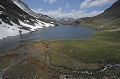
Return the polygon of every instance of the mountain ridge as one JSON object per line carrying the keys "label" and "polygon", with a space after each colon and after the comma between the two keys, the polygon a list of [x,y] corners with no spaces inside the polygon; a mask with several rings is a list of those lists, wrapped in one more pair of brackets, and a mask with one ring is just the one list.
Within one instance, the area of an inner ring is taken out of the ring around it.
{"label": "mountain ridge", "polygon": [[5,38],[9,36],[12,36],[19,35],[19,31],[22,31],[22,33],[27,33],[31,31],[34,31],[39,28],[47,27],[51,26],[55,26],[56,24],[55,20],[51,18],[46,15],[34,13],[25,3],[20,0],[0,0],[0,28],[1,30],[0,35],[0,39]]}
{"label": "mountain ridge", "polygon": [[81,18],[75,20],[71,22],[72,21],[68,22],[70,21],[66,22],[62,23],[62,24],[77,25],[86,26],[92,28],[96,28],[102,30],[109,29],[113,29],[120,28],[119,26],[120,24],[120,0],[118,0],[118,1],[114,3],[111,7],[107,9],[102,13],[98,15],[93,17],[89,17]]}
{"label": "mountain ridge", "polygon": [[[45,15],[38,13],[33,12],[28,6],[29,5],[26,5],[23,1],[19,0],[12,0],[13,2],[14,3],[19,7],[30,15],[36,18],[39,18],[37,19],[50,23],[48,22],[54,21],[52,22],[56,21],[52,18],[46,15]],[[45,20],[44,21],[44,19],[45,19]]]}

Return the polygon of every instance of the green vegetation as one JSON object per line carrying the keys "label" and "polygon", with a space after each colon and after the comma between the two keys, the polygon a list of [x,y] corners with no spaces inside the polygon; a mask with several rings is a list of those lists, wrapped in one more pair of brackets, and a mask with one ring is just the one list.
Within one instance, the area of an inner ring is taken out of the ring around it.
{"label": "green vegetation", "polygon": [[[104,63],[110,61],[108,62],[112,62],[117,61],[117,63],[120,59],[120,31],[113,32],[107,31],[101,31],[103,32],[98,32],[97,34],[93,36],[93,38],[86,40],[79,40],[61,41],[57,41],[49,42],[50,46],[54,49],[52,50],[56,50],[51,53],[51,60],[53,64],[61,63],[62,61],[67,64],[70,65],[67,63],[72,63],[73,60],[73,63],[75,63],[74,61],[82,62],[85,63],[85,62],[90,63]],[[68,60],[71,61],[71,62],[66,61]],[[77,64],[78,66],[78,63]]]}
{"label": "green vegetation", "polygon": [[50,53],[50,56],[51,64],[55,66],[61,67],[68,68],[76,70],[85,69],[91,69],[93,70],[98,69],[102,67],[107,63],[120,63],[120,31],[101,31],[96,34],[90,39],[84,40],[71,40],[59,41],[55,41],[49,42],[49,46],[54,50]]}
{"label": "green vegetation", "polygon": [[90,17],[77,19],[73,21],[68,21],[60,23],[63,25],[78,25],[86,27],[93,28],[100,30],[112,30],[113,29],[120,28],[119,26],[120,24],[120,20],[118,16],[112,17],[113,16],[105,18],[104,17],[106,16],[100,16],[96,17]]}
{"label": "green vegetation", "polygon": [[[114,31],[104,30],[106,31],[101,31],[97,32],[94,36],[88,39],[84,40],[72,40],[52,41],[36,41],[29,43],[23,44],[16,48],[16,50],[9,51],[3,52],[5,53],[0,53],[0,68],[1,70],[6,68],[9,66],[11,66],[11,67],[7,69],[4,75],[5,77],[10,78],[17,79],[26,78],[31,79],[29,78],[34,78],[39,77],[37,78],[54,79],[59,79],[59,76],[64,75],[72,75],[76,78],[77,77],[84,77],[91,78],[89,77],[96,78],[102,78],[108,76],[106,77],[111,79],[114,75],[116,79],[119,75],[120,72],[119,71],[120,67],[115,67],[108,69],[105,71],[101,73],[96,73],[95,72],[95,70],[98,70],[103,68],[103,66],[109,63],[116,64],[120,64],[120,31]],[[81,74],[74,71],[90,71],[89,70],[95,73],[96,74],[88,75],[90,74]],[[49,61],[49,62],[51,66],[48,66],[46,63],[46,52],[48,51],[50,50],[49,54],[48,55],[50,60]],[[12,66],[11,65],[14,63],[14,65]],[[111,76],[110,74],[112,74],[112,77]]]}

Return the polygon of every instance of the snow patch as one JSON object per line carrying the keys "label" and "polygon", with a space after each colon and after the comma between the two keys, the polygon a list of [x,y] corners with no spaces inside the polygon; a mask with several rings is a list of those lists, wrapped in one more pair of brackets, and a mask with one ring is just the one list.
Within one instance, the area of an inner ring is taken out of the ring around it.
{"label": "snow patch", "polygon": [[4,7],[0,5],[1,8],[6,9]]}
{"label": "snow patch", "polygon": [[4,12],[0,11],[0,15],[1,14]]}
{"label": "snow patch", "polygon": [[18,0],[13,0],[14,5],[15,4],[20,8],[26,12],[30,12],[28,11],[27,10],[23,4]]}
{"label": "snow patch", "polygon": [[31,28],[31,29],[29,30],[34,31],[37,29],[45,27],[54,26],[53,24],[47,23],[37,20],[37,24],[36,22],[34,26],[32,25],[30,25],[19,20],[19,23],[24,26]]}
{"label": "snow patch", "polygon": [[2,22],[1,18],[0,21],[3,23],[1,24],[0,25],[0,39],[6,38],[10,36],[13,36],[20,35],[19,32],[21,30],[23,35],[23,33],[28,33],[29,31],[22,29],[18,28],[21,27],[16,24],[12,22],[10,22],[14,25],[12,26],[10,26],[10,25],[3,22]]}
{"label": "snow patch", "polygon": [[[31,31],[36,31],[36,29],[41,28],[52,26],[56,26],[52,23],[54,22],[48,23],[38,20],[36,17],[36,20],[32,19],[31,18],[32,21],[36,21],[37,22],[33,24],[35,25],[31,25],[26,22],[30,22],[29,21],[29,20],[24,20],[25,22],[22,22],[22,21],[18,19],[20,24],[21,25],[18,25],[12,22],[13,21],[9,22],[14,25],[13,26],[9,25],[10,24],[4,23],[0,18],[0,22],[3,24],[0,24],[0,39],[3,39],[7,37],[12,36],[20,35],[20,34],[22,30],[22,34],[27,33]],[[34,13],[31,9],[30,10],[28,6],[21,1],[19,0],[11,0],[11,1],[24,11],[30,15],[33,16],[37,16],[36,13]],[[29,30],[21,29],[24,25],[24,27],[29,27],[30,29],[31,30],[27,29]],[[21,16],[25,18],[27,18],[25,16],[27,15],[23,15],[19,14]],[[4,12],[0,11],[0,15],[1,14]],[[0,7],[4,8],[5,9],[4,7],[0,5]]]}
{"label": "snow patch", "polygon": [[10,36],[13,36],[20,35],[20,31],[19,33],[20,29],[22,32],[22,34],[30,32],[30,31],[18,28],[23,26],[31,28],[30,30],[32,31],[36,31],[36,29],[41,28],[52,26],[55,26],[53,24],[47,23],[37,20],[37,24],[36,22],[34,26],[32,25],[30,25],[19,20],[20,25],[23,25],[21,26],[20,26],[12,22],[10,22],[14,25],[13,26],[9,26],[11,25],[4,23],[0,18],[0,22],[1,20],[2,24],[0,24],[0,31],[1,29],[0,34],[0,39],[6,38]]}

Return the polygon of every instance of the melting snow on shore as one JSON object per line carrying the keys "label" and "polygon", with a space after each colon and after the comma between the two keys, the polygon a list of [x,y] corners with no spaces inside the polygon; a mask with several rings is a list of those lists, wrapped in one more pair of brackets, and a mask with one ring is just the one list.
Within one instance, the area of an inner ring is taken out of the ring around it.
{"label": "melting snow on shore", "polygon": [[[41,21],[37,21],[37,24],[36,22],[34,26],[33,26],[23,22],[19,20],[20,25],[14,24],[16,23],[11,22],[13,25],[12,26],[6,23],[5,23],[0,19],[1,24],[0,25],[0,39],[3,39],[9,37],[9,36],[13,36],[20,35],[20,31],[22,31],[22,34],[27,33],[31,31],[35,31],[36,29],[41,28],[52,26],[55,26],[53,24],[47,23]],[[22,29],[19,28],[23,26],[28,27],[30,28],[30,31]],[[20,26],[21,24],[22,26]]]}

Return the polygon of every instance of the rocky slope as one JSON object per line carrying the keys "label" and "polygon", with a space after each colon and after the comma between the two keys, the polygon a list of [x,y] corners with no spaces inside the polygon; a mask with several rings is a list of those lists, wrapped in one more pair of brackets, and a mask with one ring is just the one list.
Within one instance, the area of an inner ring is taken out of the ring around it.
{"label": "rocky slope", "polygon": [[0,39],[6,38],[6,37],[10,36],[19,35],[21,33],[28,33],[30,31],[35,31],[36,29],[45,27],[54,26],[56,24],[54,20],[46,15],[34,13],[25,3],[20,0],[0,0]]}
{"label": "rocky slope", "polygon": [[49,23],[53,21],[54,23],[54,19],[53,19],[50,17],[46,15],[41,14],[33,12],[25,3],[19,0],[11,0],[24,11],[28,13],[30,15],[39,19],[40,20],[45,21],[43,22],[48,22]]}
{"label": "rocky slope", "polygon": [[71,22],[65,22],[65,24],[70,24],[79,25],[91,27],[99,29],[111,29],[120,28],[119,24],[120,26],[120,0],[118,0],[118,1],[114,3],[111,7],[107,9],[102,13],[94,17],[91,17],[81,18]]}

